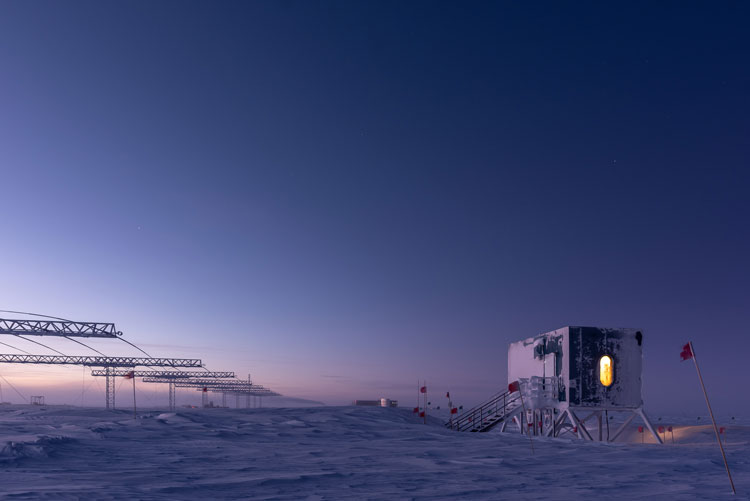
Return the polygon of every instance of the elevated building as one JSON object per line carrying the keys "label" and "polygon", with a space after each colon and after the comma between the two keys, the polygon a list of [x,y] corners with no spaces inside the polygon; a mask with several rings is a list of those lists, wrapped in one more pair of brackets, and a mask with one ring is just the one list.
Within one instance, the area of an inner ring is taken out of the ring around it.
{"label": "elevated building", "polygon": [[[483,404],[466,412],[450,422],[449,426],[460,431],[486,431],[499,425],[504,432],[511,426],[524,433],[551,436],[570,431],[581,438],[614,441],[636,417],[640,418],[657,441],[662,442],[643,410],[642,391],[642,374],[643,332],[638,329],[568,326],[510,344],[508,351],[508,388]],[[609,418],[614,415],[624,416],[624,421],[618,421],[616,429],[610,429]],[[596,430],[596,439],[589,430]]]}

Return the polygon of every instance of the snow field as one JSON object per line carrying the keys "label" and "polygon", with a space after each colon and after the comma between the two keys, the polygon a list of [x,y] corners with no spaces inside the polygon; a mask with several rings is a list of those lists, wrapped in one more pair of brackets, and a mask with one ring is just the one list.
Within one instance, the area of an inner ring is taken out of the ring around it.
{"label": "snow field", "polygon": [[681,427],[677,445],[587,443],[568,438],[534,439],[534,455],[527,437],[508,433],[455,433],[444,428],[438,418],[429,418],[426,426],[407,409],[332,407],[265,409],[182,409],[175,412],[145,411],[134,421],[131,411],[57,407],[12,406],[0,408],[0,452],[2,496],[11,499],[308,499],[574,499],[595,496],[616,499],[747,499],[750,491],[750,457],[747,446],[750,426],[730,426],[726,448],[739,496],[732,497],[722,461],[709,427]]}

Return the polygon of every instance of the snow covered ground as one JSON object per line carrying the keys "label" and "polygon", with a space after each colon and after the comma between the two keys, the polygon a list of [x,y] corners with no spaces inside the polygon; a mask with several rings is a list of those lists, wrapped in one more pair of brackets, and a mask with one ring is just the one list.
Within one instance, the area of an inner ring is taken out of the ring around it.
{"label": "snow covered ground", "polygon": [[131,411],[65,407],[1,406],[0,411],[0,491],[4,498],[19,499],[287,499],[574,499],[592,497],[614,499],[747,499],[750,492],[750,427],[739,423],[728,428],[726,448],[739,496],[731,496],[724,467],[709,427],[676,427],[676,445],[586,443],[567,438],[534,440],[535,454],[531,453],[527,436],[498,433],[477,434],[449,432],[436,417],[424,425],[407,409],[332,407],[265,409],[183,409],[176,412],[143,411],[135,421]]}

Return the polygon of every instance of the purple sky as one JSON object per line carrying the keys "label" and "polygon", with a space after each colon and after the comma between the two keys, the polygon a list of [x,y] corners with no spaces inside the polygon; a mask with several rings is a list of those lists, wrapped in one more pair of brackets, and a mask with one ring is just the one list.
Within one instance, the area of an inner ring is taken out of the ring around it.
{"label": "purple sky", "polygon": [[[3,193],[0,308],[116,323],[126,337],[156,355],[201,357],[212,370],[235,370],[284,393],[333,403],[387,396],[412,404],[417,378],[426,378],[437,396],[448,390],[467,406],[505,386],[507,343],[566,325],[638,327],[644,330],[646,408],[703,409],[693,367],[678,362],[681,345],[693,339],[719,412],[750,411],[750,399],[734,397],[747,362],[750,219],[748,5],[737,2],[692,7],[686,4],[464,4],[433,2],[126,2],[18,2],[0,4],[0,169]],[[80,396],[82,369],[12,366],[0,373],[25,392]],[[96,346],[110,353],[137,353],[118,342]],[[78,355],[83,348],[68,342],[57,348]]]}

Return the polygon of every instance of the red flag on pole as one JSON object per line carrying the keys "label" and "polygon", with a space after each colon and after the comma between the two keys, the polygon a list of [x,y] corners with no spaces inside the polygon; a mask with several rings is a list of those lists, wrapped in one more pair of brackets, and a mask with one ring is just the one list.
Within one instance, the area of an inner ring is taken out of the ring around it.
{"label": "red flag on pole", "polygon": [[457,414],[458,409],[455,407],[453,407],[450,412],[452,414]]}
{"label": "red flag on pole", "polygon": [[207,391],[207,387],[205,387],[202,389],[203,393],[207,393],[208,389]]}
{"label": "red flag on pole", "polygon": [[420,389],[421,394],[422,393],[426,393],[427,389],[426,391],[426,386],[422,386]]}
{"label": "red flag on pole", "polygon": [[667,429],[667,431],[672,432],[673,432],[673,427],[671,426],[670,425]]}
{"label": "red flag on pole", "polygon": [[419,417],[423,417],[424,419],[425,415],[425,413],[423,410],[421,413],[420,411]]}
{"label": "red flag on pole", "polygon": [[725,430],[725,427],[720,427],[719,430],[720,434],[724,434]]}
{"label": "red flag on pole", "polygon": [[638,431],[639,433],[643,433],[644,429],[643,426],[638,426]]}
{"label": "red flag on pole", "polygon": [[717,440],[722,456],[725,467],[733,494],[736,494],[736,490],[733,481],[728,463],[720,435],[712,409],[710,404],[709,399],[695,353],[693,349],[692,342],[688,342],[683,348],[681,355],[681,360],[693,359],[704,396],[711,419]]}
{"label": "red flag on pole", "polygon": [[694,357],[691,347],[690,343],[688,343],[684,345],[682,350],[680,354],[681,361],[685,361],[690,359]]}
{"label": "red flag on pole", "polygon": [[508,391],[512,393],[520,390],[520,385],[518,381],[514,381],[508,385]]}
{"label": "red flag on pole", "polygon": [[123,376],[126,379],[133,379],[134,377],[134,371],[131,371],[129,372]]}
{"label": "red flag on pole", "polygon": [[450,399],[450,394],[448,391],[446,394],[446,398]]}
{"label": "red flag on pole", "polygon": [[416,406],[413,410],[413,413],[417,413],[419,412],[419,408],[417,407]]}
{"label": "red flag on pole", "polygon": [[660,433],[664,433],[665,429],[663,426],[659,426],[658,428],[658,432]]}

